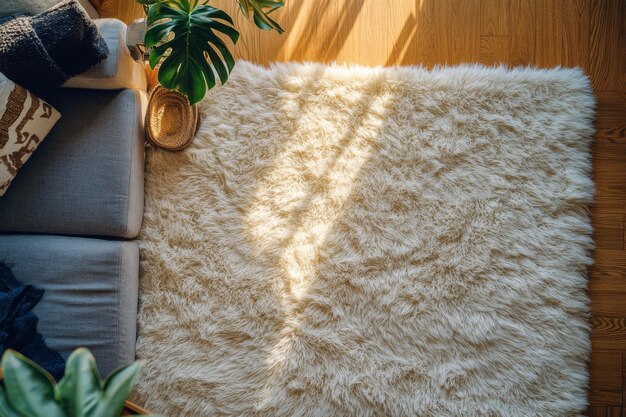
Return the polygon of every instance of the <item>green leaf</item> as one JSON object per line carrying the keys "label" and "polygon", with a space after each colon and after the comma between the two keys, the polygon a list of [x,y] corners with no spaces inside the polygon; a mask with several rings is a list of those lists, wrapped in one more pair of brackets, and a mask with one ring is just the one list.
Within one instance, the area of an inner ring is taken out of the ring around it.
{"label": "green leaf", "polygon": [[284,6],[284,1],[274,0],[237,0],[244,15],[249,19],[251,10],[253,14],[253,19],[256,26],[263,30],[275,30],[282,35],[284,31],[277,22],[270,18],[269,14],[275,10]]}
{"label": "green leaf", "polygon": [[58,384],[58,390],[61,402],[64,408],[68,413],[70,417],[89,417],[91,412],[98,402],[102,385],[102,381],[96,366],[95,360],[92,354],[86,348],[79,348],[72,353],[67,362],[64,376]]}
{"label": "green leaf", "polygon": [[[145,44],[147,48],[153,48],[149,60],[150,65],[153,69],[160,63],[158,79],[161,85],[169,89],[176,90],[188,97],[191,104],[195,104],[202,100],[207,90],[215,87],[215,73],[219,76],[221,82],[225,83],[235,63],[234,59],[228,48],[216,33],[225,34],[235,44],[240,34],[234,29],[232,19],[223,11],[205,4],[198,4],[198,0],[171,0],[150,8],[147,19],[149,28],[145,36]],[[217,51],[221,52],[221,58]]]}
{"label": "green leaf", "polygon": [[141,366],[141,362],[136,362],[120,368],[112,373],[105,381],[100,403],[96,407],[90,417],[118,417],[121,413],[125,402],[129,395],[135,380],[135,378]]}
{"label": "green leaf", "polygon": [[0,389],[0,417],[22,417],[14,411],[13,411],[11,407],[8,403],[4,389],[3,390],[1,386]]}
{"label": "green leaf", "polygon": [[17,352],[8,349],[3,356],[2,361],[6,399],[13,410],[23,417],[65,417],[62,408],[56,401],[54,379],[36,364]]}

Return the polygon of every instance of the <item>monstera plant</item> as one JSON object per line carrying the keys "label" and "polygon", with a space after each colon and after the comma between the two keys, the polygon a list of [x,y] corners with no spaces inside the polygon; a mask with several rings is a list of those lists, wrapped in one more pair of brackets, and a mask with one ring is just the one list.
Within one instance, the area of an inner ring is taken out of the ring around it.
{"label": "monstera plant", "polygon": [[[187,97],[192,105],[202,100],[207,91],[216,85],[216,74],[222,84],[226,81],[235,64],[233,56],[224,39],[224,35],[235,44],[239,37],[239,33],[234,27],[233,21],[227,13],[209,5],[208,1],[192,0],[136,0],[147,9],[147,29],[145,37],[145,46],[150,49],[149,64],[153,70],[159,64],[158,80],[163,87],[178,91]],[[273,11],[283,6],[285,2],[277,0],[237,0],[242,12],[247,19],[252,18],[257,27],[264,30],[275,30],[279,33],[283,33],[283,28],[268,15]]]}
{"label": "monstera plant", "polygon": [[16,352],[7,349],[2,358],[2,371],[4,376],[0,390],[0,417],[120,417],[140,365],[136,362],[114,371],[106,380],[102,381],[96,367],[94,358],[87,349],[79,348],[68,359],[64,376],[58,383],[38,365]]}

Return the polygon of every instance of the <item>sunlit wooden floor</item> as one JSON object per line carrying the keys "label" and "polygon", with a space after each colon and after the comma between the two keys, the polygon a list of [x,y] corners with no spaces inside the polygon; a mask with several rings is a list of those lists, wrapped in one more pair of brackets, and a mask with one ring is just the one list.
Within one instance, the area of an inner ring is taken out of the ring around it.
{"label": "sunlit wooden floor", "polygon": [[[259,31],[243,19],[233,0],[217,0],[210,3],[235,16],[242,35],[236,49],[240,58],[264,64],[274,61],[332,61],[370,65],[426,65],[469,63],[551,66],[581,66],[592,79],[598,102],[594,156],[594,176],[597,187],[596,203],[593,208],[596,244],[595,265],[591,270],[589,292],[592,299],[593,349],[591,364],[590,416],[626,416],[624,401],[626,373],[626,254],[624,244],[624,228],[626,205],[626,0],[286,0],[287,6],[273,15],[287,31],[284,35]],[[139,16],[140,9],[130,0],[120,0],[118,14],[125,21]]]}

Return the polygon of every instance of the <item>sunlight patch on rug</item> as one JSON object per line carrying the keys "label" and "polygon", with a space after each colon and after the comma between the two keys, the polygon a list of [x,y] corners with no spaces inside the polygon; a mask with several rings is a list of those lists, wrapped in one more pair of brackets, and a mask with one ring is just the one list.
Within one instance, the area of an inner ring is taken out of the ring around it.
{"label": "sunlight patch on rug", "polygon": [[140,241],[142,259],[138,357],[147,361],[134,396],[156,414],[182,416],[581,416],[586,406],[587,360],[590,349],[586,268],[590,264],[591,228],[586,208],[593,198],[590,155],[594,101],[588,79],[577,69],[546,70],[490,68],[465,66],[427,71],[416,68],[366,68],[283,63],[267,69],[240,61],[226,86],[212,91],[201,105],[202,123],[194,144],[181,154],[148,149],[145,217]]}

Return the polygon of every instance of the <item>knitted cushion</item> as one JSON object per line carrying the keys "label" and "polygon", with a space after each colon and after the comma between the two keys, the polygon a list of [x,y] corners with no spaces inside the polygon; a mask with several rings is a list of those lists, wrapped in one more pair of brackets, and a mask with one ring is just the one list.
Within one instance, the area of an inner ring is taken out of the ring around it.
{"label": "knitted cushion", "polygon": [[32,17],[18,16],[0,24],[0,71],[10,79],[29,90],[39,94],[59,86],[68,79],[87,70],[107,57],[109,51],[105,41],[100,35],[96,26],[79,3],[75,0],[66,0],[44,12]]}
{"label": "knitted cushion", "polygon": [[4,75],[0,74],[0,197],[5,193],[14,177],[51,129],[60,118],[60,113],[51,106],[26,90],[7,79]]}
{"label": "knitted cushion", "polygon": [[59,0],[12,0],[8,1],[4,1],[0,2],[0,16],[3,17],[14,15],[16,14],[33,15],[40,13],[54,6],[60,2]]}
{"label": "knitted cushion", "polygon": [[[16,14],[34,15],[42,12],[54,6],[60,2],[60,0],[12,0],[8,1],[0,1],[0,17],[4,17]],[[97,18],[98,14],[92,4],[87,0],[78,0],[89,15],[93,18]]]}

